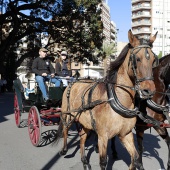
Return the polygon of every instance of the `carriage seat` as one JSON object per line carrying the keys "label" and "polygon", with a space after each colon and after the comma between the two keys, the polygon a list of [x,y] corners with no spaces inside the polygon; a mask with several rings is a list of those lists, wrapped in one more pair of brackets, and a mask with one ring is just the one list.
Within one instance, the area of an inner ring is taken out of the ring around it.
{"label": "carriage seat", "polygon": [[[32,93],[36,93],[37,91],[38,84],[37,83],[35,79],[35,73],[28,72],[30,73],[20,75],[19,78],[20,79],[23,86],[25,90],[24,94],[26,99],[30,98],[29,97],[29,94]],[[49,87],[55,87],[55,84],[51,83],[48,81],[45,82],[45,83],[47,91],[49,91]]]}
{"label": "carriage seat", "polygon": [[35,93],[35,77],[34,79],[35,76],[31,73],[26,73],[28,74],[22,73],[24,74],[20,74],[18,77],[21,82],[22,85],[24,90],[24,95],[25,99],[28,99],[29,97],[29,93]]}

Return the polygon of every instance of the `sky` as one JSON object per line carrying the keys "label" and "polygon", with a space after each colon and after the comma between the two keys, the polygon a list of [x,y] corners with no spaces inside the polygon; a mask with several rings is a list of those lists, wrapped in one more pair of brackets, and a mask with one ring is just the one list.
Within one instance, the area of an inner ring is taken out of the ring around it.
{"label": "sky", "polygon": [[108,4],[110,8],[110,10],[111,20],[115,22],[117,30],[118,29],[119,29],[118,34],[118,41],[127,42],[128,42],[128,32],[130,28],[131,30],[131,0],[108,0]]}

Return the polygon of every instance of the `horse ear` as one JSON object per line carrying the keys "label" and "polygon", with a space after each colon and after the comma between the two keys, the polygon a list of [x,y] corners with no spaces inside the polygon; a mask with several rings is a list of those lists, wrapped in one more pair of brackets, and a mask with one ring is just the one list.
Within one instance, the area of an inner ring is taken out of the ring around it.
{"label": "horse ear", "polygon": [[134,36],[131,30],[128,31],[128,35],[129,43],[132,44],[130,45],[134,47],[136,45],[136,41],[139,40],[135,37],[137,36]]}
{"label": "horse ear", "polygon": [[153,43],[155,40],[157,36],[158,30],[154,36],[150,38],[150,42]]}

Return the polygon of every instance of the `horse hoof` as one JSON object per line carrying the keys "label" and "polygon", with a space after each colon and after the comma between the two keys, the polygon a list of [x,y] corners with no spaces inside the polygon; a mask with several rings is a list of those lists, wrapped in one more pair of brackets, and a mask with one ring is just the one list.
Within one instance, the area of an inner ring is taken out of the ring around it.
{"label": "horse hoof", "polygon": [[59,153],[59,155],[63,156],[61,155],[66,155],[67,151],[66,150],[61,150]]}
{"label": "horse hoof", "polygon": [[119,159],[118,158],[117,154],[112,154],[113,159],[115,160]]}
{"label": "horse hoof", "polygon": [[97,145],[93,147],[95,148],[94,149],[96,153],[99,153],[99,150]]}
{"label": "horse hoof", "polygon": [[91,167],[91,165],[89,164],[84,164],[83,167],[84,165],[84,170],[92,170]]}

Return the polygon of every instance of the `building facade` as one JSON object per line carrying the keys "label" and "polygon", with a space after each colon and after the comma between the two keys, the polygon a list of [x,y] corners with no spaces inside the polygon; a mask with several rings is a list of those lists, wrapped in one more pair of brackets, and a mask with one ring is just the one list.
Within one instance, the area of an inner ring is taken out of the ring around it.
{"label": "building facade", "polygon": [[117,41],[117,32],[116,25],[112,20],[111,22],[110,11],[110,6],[109,8],[107,0],[103,0],[102,4],[100,6],[102,11],[101,16],[101,17],[103,24],[103,34],[105,38],[104,41],[110,43],[114,43],[112,42],[116,43]]}
{"label": "building facade", "polygon": [[142,38],[149,38],[151,34],[153,36],[158,30],[158,34],[156,40],[153,45],[154,45],[153,50],[157,55],[161,55],[163,56],[169,53],[170,53],[170,1],[168,0],[131,0],[132,6],[131,10],[132,12],[132,29],[134,34],[137,35]]}

